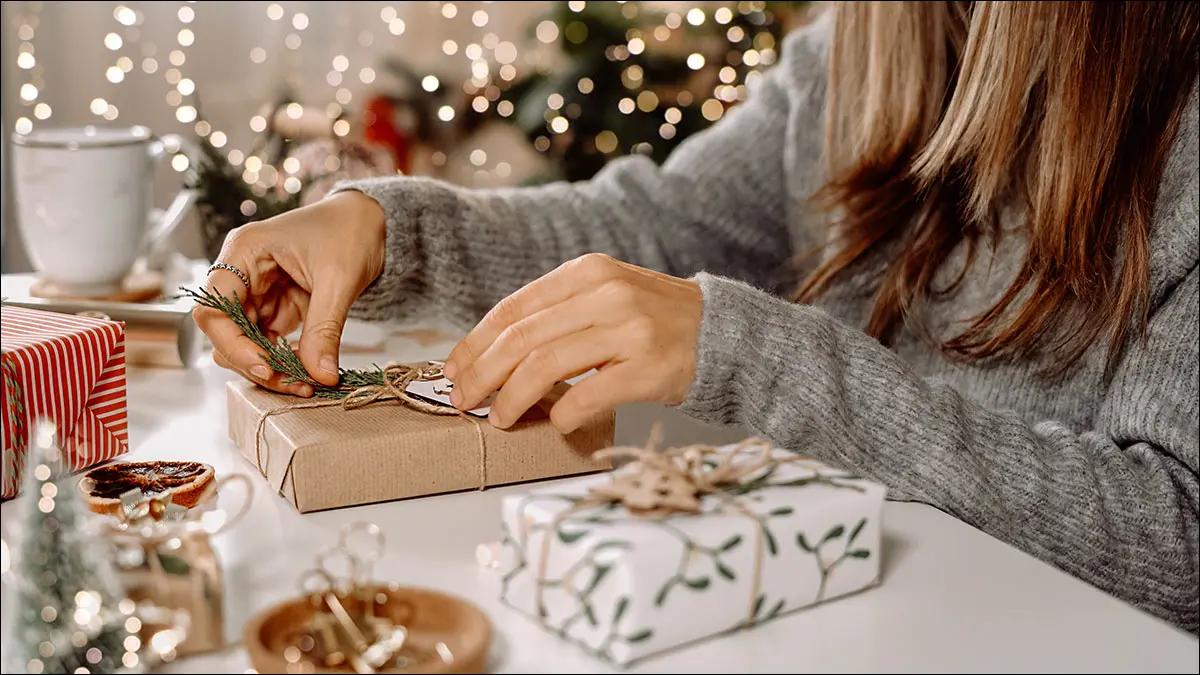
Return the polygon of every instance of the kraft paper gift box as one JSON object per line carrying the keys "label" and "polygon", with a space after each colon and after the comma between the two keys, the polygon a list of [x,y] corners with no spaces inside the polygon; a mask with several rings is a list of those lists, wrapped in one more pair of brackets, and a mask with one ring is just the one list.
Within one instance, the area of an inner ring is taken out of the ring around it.
{"label": "kraft paper gift box", "polygon": [[[672,492],[672,485],[634,462],[608,475],[580,478],[504,498],[502,510],[503,539],[496,559],[503,601],[593,655],[621,666],[682,645],[742,628],[876,585],[880,572],[881,516],[885,487],[762,443],[773,463],[697,499],[698,512],[640,511],[603,495],[632,490],[644,499]],[[738,445],[708,450],[701,474],[728,458],[746,468],[747,453],[731,454]]]}
{"label": "kraft paper gift box", "polygon": [[227,384],[230,437],[247,459],[258,468],[272,489],[280,493],[302,513],[610,470],[611,462],[591,457],[594,452],[612,444],[616,415],[608,414],[566,436],[555,430],[542,407],[535,407],[508,431],[492,427],[486,420],[421,412],[392,399],[349,410],[336,406],[293,410],[268,416],[258,432],[263,415],[304,401],[262,389],[244,380]]}
{"label": "kraft paper gift box", "polygon": [[2,370],[0,404],[3,429],[3,454],[0,498],[11,499],[19,492],[29,436],[36,420],[47,419],[56,424],[67,466],[75,472],[118,457],[128,451],[126,387],[125,332],[122,323],[6,305],[0,311],[0,366]]}

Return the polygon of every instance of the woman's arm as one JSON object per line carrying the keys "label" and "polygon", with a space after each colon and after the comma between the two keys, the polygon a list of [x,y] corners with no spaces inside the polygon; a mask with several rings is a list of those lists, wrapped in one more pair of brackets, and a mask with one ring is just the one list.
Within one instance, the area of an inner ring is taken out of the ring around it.
{"label": "woman's arm", "polygon": [[366,319],[403,318],[432,311],[465,325],[473,324],[499,300],[565,261],[592,251],[683,277],[705,270],[775,288],[786,282],[783,269],[797,248],[813,242],[793,242],[789,229],[785,154],[816,167],[820,152],[824,25],[816,25],[786,41],[781,64],[768,73],[749,99],[712,128],[687,140],[659,167],[643,156],[616,159],[592,180],[574,184],[561,183],[526,189],[466,190],[432,179],[390,177],[346,184],[378,200],[386,215],[387,249],[383,275],[360,296],[352,315]]}
{"label": "woman's arm", "polygon": [[1198,273],[1194,267],[1153,315],[1147,342],[1136,344],[1122,361],[1091,430],[1079,432],[1052,420],[1028,420],[1015,413],[978,406],[944,383],[918,377],[901,359],[874,340],[813,307],[793,305],[736,282],[701,275],[704,305],[696,379],[681,409],[710,422],[743,424],[783,445],[833,462],[888,484],[891,495],[932,505],[1194,633],[1198,628],[1198,417]]}

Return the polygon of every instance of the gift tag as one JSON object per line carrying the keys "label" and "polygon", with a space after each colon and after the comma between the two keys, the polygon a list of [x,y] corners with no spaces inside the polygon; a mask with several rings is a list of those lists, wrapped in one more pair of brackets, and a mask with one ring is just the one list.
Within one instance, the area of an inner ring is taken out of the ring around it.
{"label": "gift tag", "polygon": [[[407,392],[424,400],[443,405],[452,406],[450,395],[453,389],[453,383],[443,377],[435,380],[421,381],[414,381],[406,388]],[[471,415],[482,418],[487,417],[490,412],[490,407],[495,397],[494,393],[489,397],[478,407],[466,412]],[[594,369],[566,381],[566,385],[573,385],[596,372]]]}
{"label": "gift tag", "polygon": [[[447,406],[452,406],[450,395],[453,389],[453,383],[445,378],[439,378],[435,380],[415,381],[406,386],[406,391],[410,394],[430,402]],[[486,418],[490,412],[490,406],[494,398],[494,395],[486,399],[479,407],[465,412],[475,417]]]}

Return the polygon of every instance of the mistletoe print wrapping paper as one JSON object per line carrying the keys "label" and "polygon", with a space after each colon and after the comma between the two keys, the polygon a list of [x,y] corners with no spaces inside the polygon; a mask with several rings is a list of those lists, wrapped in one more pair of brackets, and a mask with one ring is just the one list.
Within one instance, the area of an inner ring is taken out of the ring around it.
{"label": "mistletoe print wrapping paper", "polygon": [[[629,463],[611,474],[577,479],[505,498],[502,510],[503,539],[498,561],[502,600],[595,656],[622,666],[688,643],[740,629],[875,585],[880,577],[881,516],[886,487],[774,447],[768,465],[699,497],[696,513],[633,512],[619,500],[596,501],[596,494],[607,494],[641,468]],[[668,490],[652,480],[639,486],[666,496]],[[735,451],[736,445],[711,449],[716,456]],[[716,463],[707,457],[703,463],[711,470]]]}

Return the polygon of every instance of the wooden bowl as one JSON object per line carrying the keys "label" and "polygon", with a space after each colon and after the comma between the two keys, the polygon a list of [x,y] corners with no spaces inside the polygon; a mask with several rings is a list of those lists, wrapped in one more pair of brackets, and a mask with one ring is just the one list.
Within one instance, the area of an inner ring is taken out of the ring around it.
{"label": "wooden bowl", "polygon": [[[403,653],[408,652],[410,647],[420,653],[433,655],[438,642],[445,643],[453,657],[449,663],[439,658],[424,658],[404,669],[387,668],[376,671],[380,673],[483,673],[493,636],[493,627],[487,616],[474,605],[458,597],[426,589],[392,585],[375,587],[375,592],[384,594],[388,601],[381,605],[380,615],[409,630]],[[299,597],[275,605],[254,616],[245,626],[243,637],[253,667],[260,673],[355,673],[349,662],[331,668],[316,664],[307,659],[296,660],[299,653],[295,646],[300,638],[306,634],[315,609],[309,598]],[[342,601],[348,612],[355,612],[357,600],[352,596]]]}

